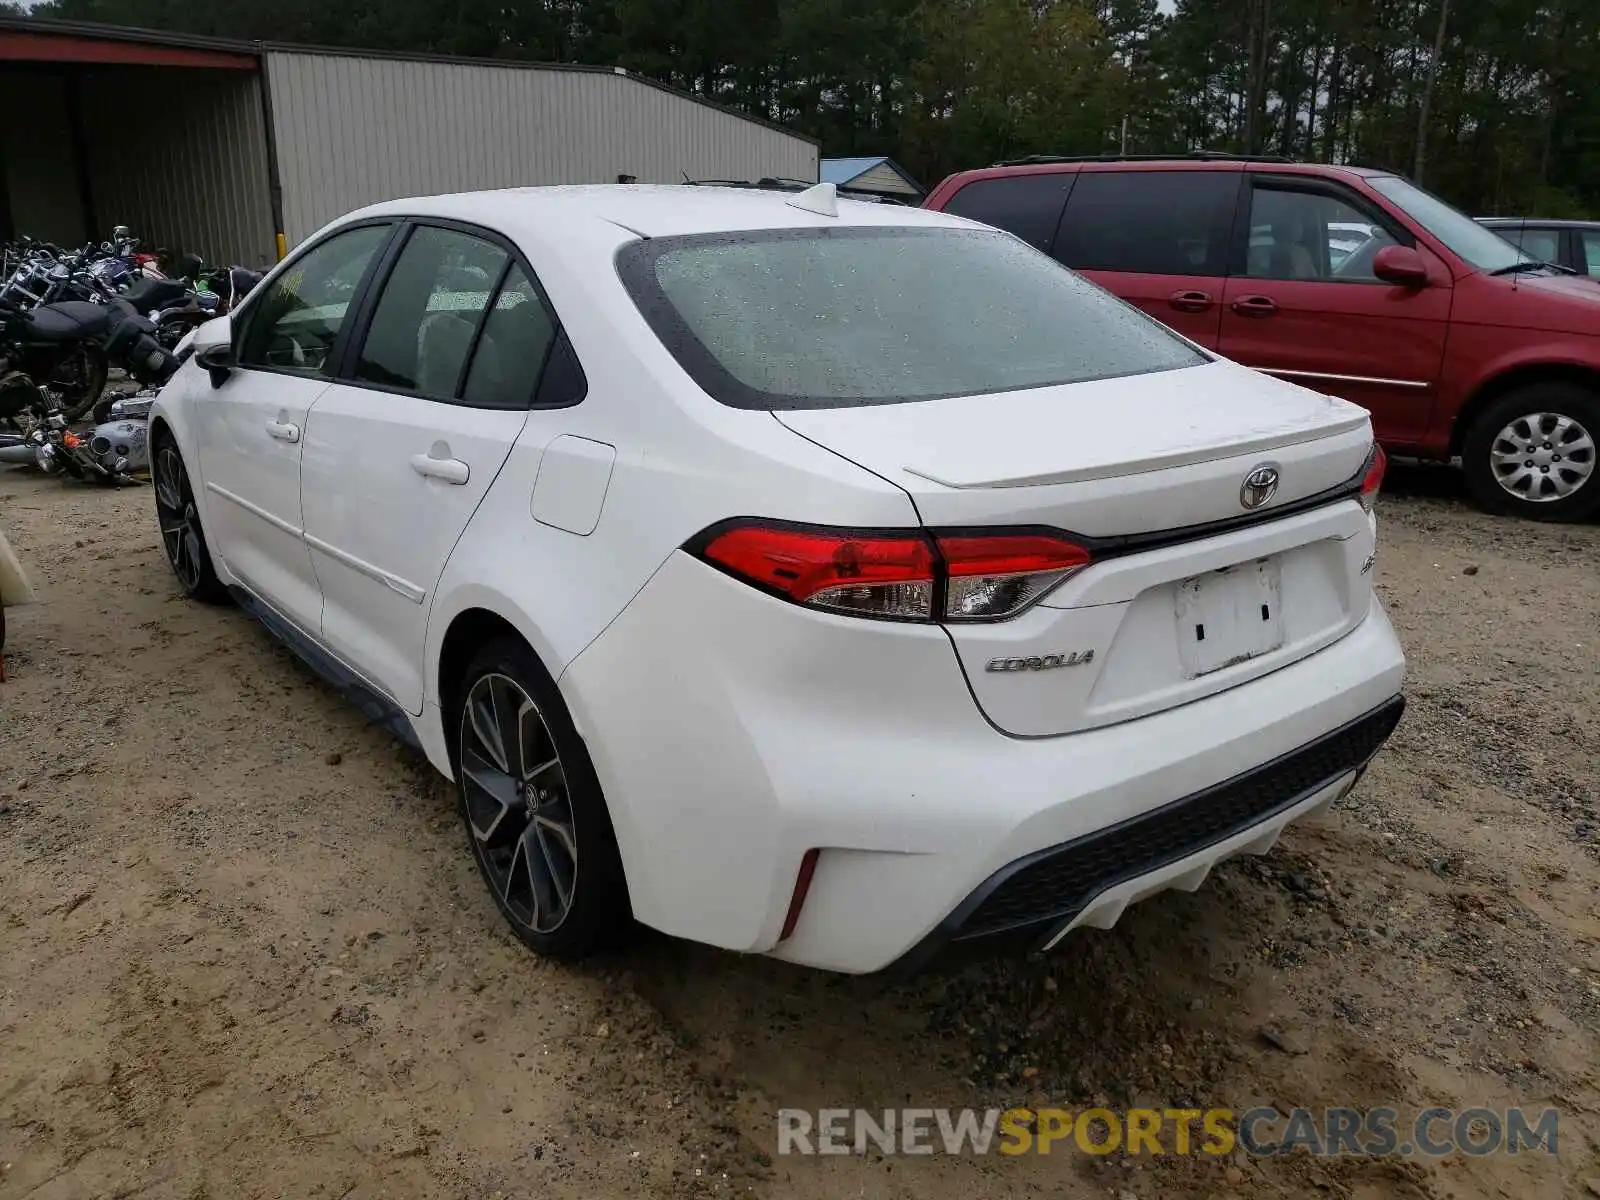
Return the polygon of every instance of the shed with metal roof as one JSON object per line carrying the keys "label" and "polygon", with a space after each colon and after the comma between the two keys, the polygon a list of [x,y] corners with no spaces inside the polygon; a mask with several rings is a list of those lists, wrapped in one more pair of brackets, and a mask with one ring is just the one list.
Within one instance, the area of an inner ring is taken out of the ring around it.
{"label": "shed with metal roof", "polygon": [[917,202],[923,198],[925,190],[910,173],[886,156],[823,159],[820,165],[820,181],[833,183],[839,187]]}
{"label": "shed with metal roof", "polygon": [[807,137],[616,68],[400,55],[188,36],[105,25],[11,18],[0,20],[0,106],[14,117],[0,131],[0,237],[26,235],[67,245],[106,237],[114,224],[129,224],[147,245],[196,252],[211,261],[264,265],[327,221],[364,204],[400,196],[556,183],[675,182],[688,178],[818,178],[818,145]]}

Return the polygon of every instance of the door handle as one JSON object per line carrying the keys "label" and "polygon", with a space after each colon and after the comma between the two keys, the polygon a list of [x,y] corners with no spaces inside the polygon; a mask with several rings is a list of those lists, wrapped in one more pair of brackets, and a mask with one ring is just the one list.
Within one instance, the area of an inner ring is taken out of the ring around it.
{"label": "door handle", "polygon": [[265,425],[269,434],[274,439],[290,443],[296,443],[300,441],[301,432],[299,426],[285,421],[270,421]]}
{"label": "door handle", "polygon": [[456,486],[466,485],[470,477],[470,468],[467,463],[450,457],[448,447],[443,447],[443,454],[439,453],[441,447],[437,444],[428,455],[417,454],[411,457],[410,463],[414,471],[426,478],[432,478]]}
{"label": "door handle", "polygon": [[1262,295],[1251,295],[1238,298],[1231,306],[1234,312],[1242,316],[1258,318],[1274,315],[1278,310],[1277,304],[1269,297]]}
{"label": "door handle", "polygon": [[1180,290],[1171,294],[1169,301],[1171,307],[1179,311],[1196,313],[1205,311],[1212,307],[1213,303],[1212,297],[1207,292],[1191,290]]}

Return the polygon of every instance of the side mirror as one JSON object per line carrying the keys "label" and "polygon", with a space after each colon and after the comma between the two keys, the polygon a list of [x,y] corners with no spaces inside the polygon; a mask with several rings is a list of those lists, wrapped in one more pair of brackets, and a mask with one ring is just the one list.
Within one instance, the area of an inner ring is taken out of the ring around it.
{"label": "side mirror", "polygon": [[213,388],[219,388],[229,378],[237,363],[234,351],[230,343],[218,344],[196,351],[196,361],[208,372]]}
{"label": "side mirror", "polygon": [[221,387],[238,364],[232,343],[231,319],[227,316],[222,316],[207,322],[196,329],[193,334],[193,348],[196,361],[209,373],[213,387]]}
{"label": "side mirror", "polygon": [[1419,288],[1425,286],[1428,280],[1427,266],[1419,253],[1413,248],[1397,245],[1389,245],[1377,251],[1372,264],[1373,275],[1379,280],[1408,288]]}

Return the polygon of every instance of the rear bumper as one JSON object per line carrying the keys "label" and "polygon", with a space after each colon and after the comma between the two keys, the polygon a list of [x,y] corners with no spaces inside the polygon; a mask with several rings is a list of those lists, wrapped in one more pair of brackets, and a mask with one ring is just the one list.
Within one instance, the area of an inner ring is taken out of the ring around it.
{"label": "rear bumper", "polygon": [[893,966],[899,971],[914,972],[945,952],[1004,941],[1038,951],[1049,950],[1071,930],[1084,926],[1110,928],[1131,902],[1167,888],[1197,890],[1215,865],[1238,854],[1267,852],[1290,822],[1327,808],[1348,793],[1401,719],[1405,700],[1397,696],[1358,719],[1286,755],[1186,797],[1065,844],[1041,850],[1009,864],[984,881],[924,939]]}
{"label": "rear bumper", "polygon": [[[1227,803],[1226,818],[1206,818],[1204,843],[1163,843],[1158,853],[1117,857],[1116,870],[1057,900],[1046,899],[1015,922],[1034,941],[1066,924],[1109,924],[1129,901],[1164,886],[1197,886],[1215,860],[1271,843],[1286,823],[1337,797],[1393,725],[1328,760],[1299,756],[1398,699],[1404,666],[1401,649],[1379,604],[1343,639],[1296,663],[1205,699],[1116,725],[1058,737],[1019,739],[995,731],[975,705],[949,641],[938,627],[871,622],[796,609],[678,554],[559,680],[606,793],[637,918],[672,935],[844,972],[872,972],[976,933],[984,902],[1035,876],[1029,869],[1114,828],[1166,829],[1162,812],[1179,801],[1190,816]],[[793,936],[779,940],[802,860],[814,848],[821,854]],[[1288,757],[1298,764],[1293,774],[1270,775]],[[1235,803],[1248,778],[1254,781],[1250,803]]]}

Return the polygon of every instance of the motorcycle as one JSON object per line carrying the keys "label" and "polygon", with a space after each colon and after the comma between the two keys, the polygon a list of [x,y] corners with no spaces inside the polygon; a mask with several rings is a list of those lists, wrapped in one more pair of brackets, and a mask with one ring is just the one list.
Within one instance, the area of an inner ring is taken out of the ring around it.
{"label": "motorcycle", "polygon": [[263,278],[263,274],[237,266],[208,270],[200,259],[191,255],[179,260],[177,271],[179,279],[193,280],[193,286],[182,296],[150,315],[157,327],[157,338],[167,349],[174,349],[189,332],[215,317],[231,312]]}
{"label": "motorcycle", "polygon": [[[104,391],[108,379],[109,364],[104,347],[94,340],[63,341],[41,336],[35,329],[12,318],[19,310],[5,308],[0,301],[0,380],[21,373],[31,380],[41,380],[69,421],[80,420],[92,410]],[[0,430],[11,415],[4,400],[0,398]]]}
{"label": "motorcycle", "polygon": [[201,276],[201,286],[219,296],[218,316],[230,313],[248,296],[264,277],[264,273],[235,265],[208,272]]}
{"label": "motorcycle", "polygon": [[0,419],[8,419],[20,432],[0,439],[0,462],[29,463],[48,473],[64,472],[78,479],[115,484],[129,481],[132,475],[148,467],[147,430],[149,410],[160,388],[176,370],[180,361],[156,339],[156,326],[123,298],[106,305],[72,302],[43,306],[26,313],[7,313],[7,326],[24,325],[31,336],[51,343],[103,338],[107,360],[118,363],[143,387],[139,393],[111,402],[102,415],[106,417],[87,435],[72,431],[69,417],[50,388],[37,386],[24,372],[13,370],[0,376]]}
{"label": "motorcycle", "polygon": [[[46,305],[69,301],[106,304],[135,283],[140,273],[134,258],[135,240],[119,225],[112,240],[71,253],[50,245],[25,240],[5,250],[6,275],[0,286],[0,304],[5,312],[29,312]],[[106,385],[108,364],[94,340],[55,345],[24,336],[9,338],[1,368],[22,369],[56,392],[70,421],[86,416],[99,399]]]}
{"label": "motorcycle", "polygon": [[[158,343],[172,351],[190,331],[214,317],[231,311],[263,276],[240,266],[210,268],[195,254],[176,256],[165,250],[146,254],[126,226],[118,225],[110,240],[72,252],[26,239],[4,247],[4,278],[0,285],[0,302],[22,311],[67,300],[107,303],[120,296],[156,324]],[[31,359],[25,368],[60,393],[70,420],[79,420],[92,410],[104,387],[103,364],[95,361],[92,342],[71,348],[59,367]]]}

